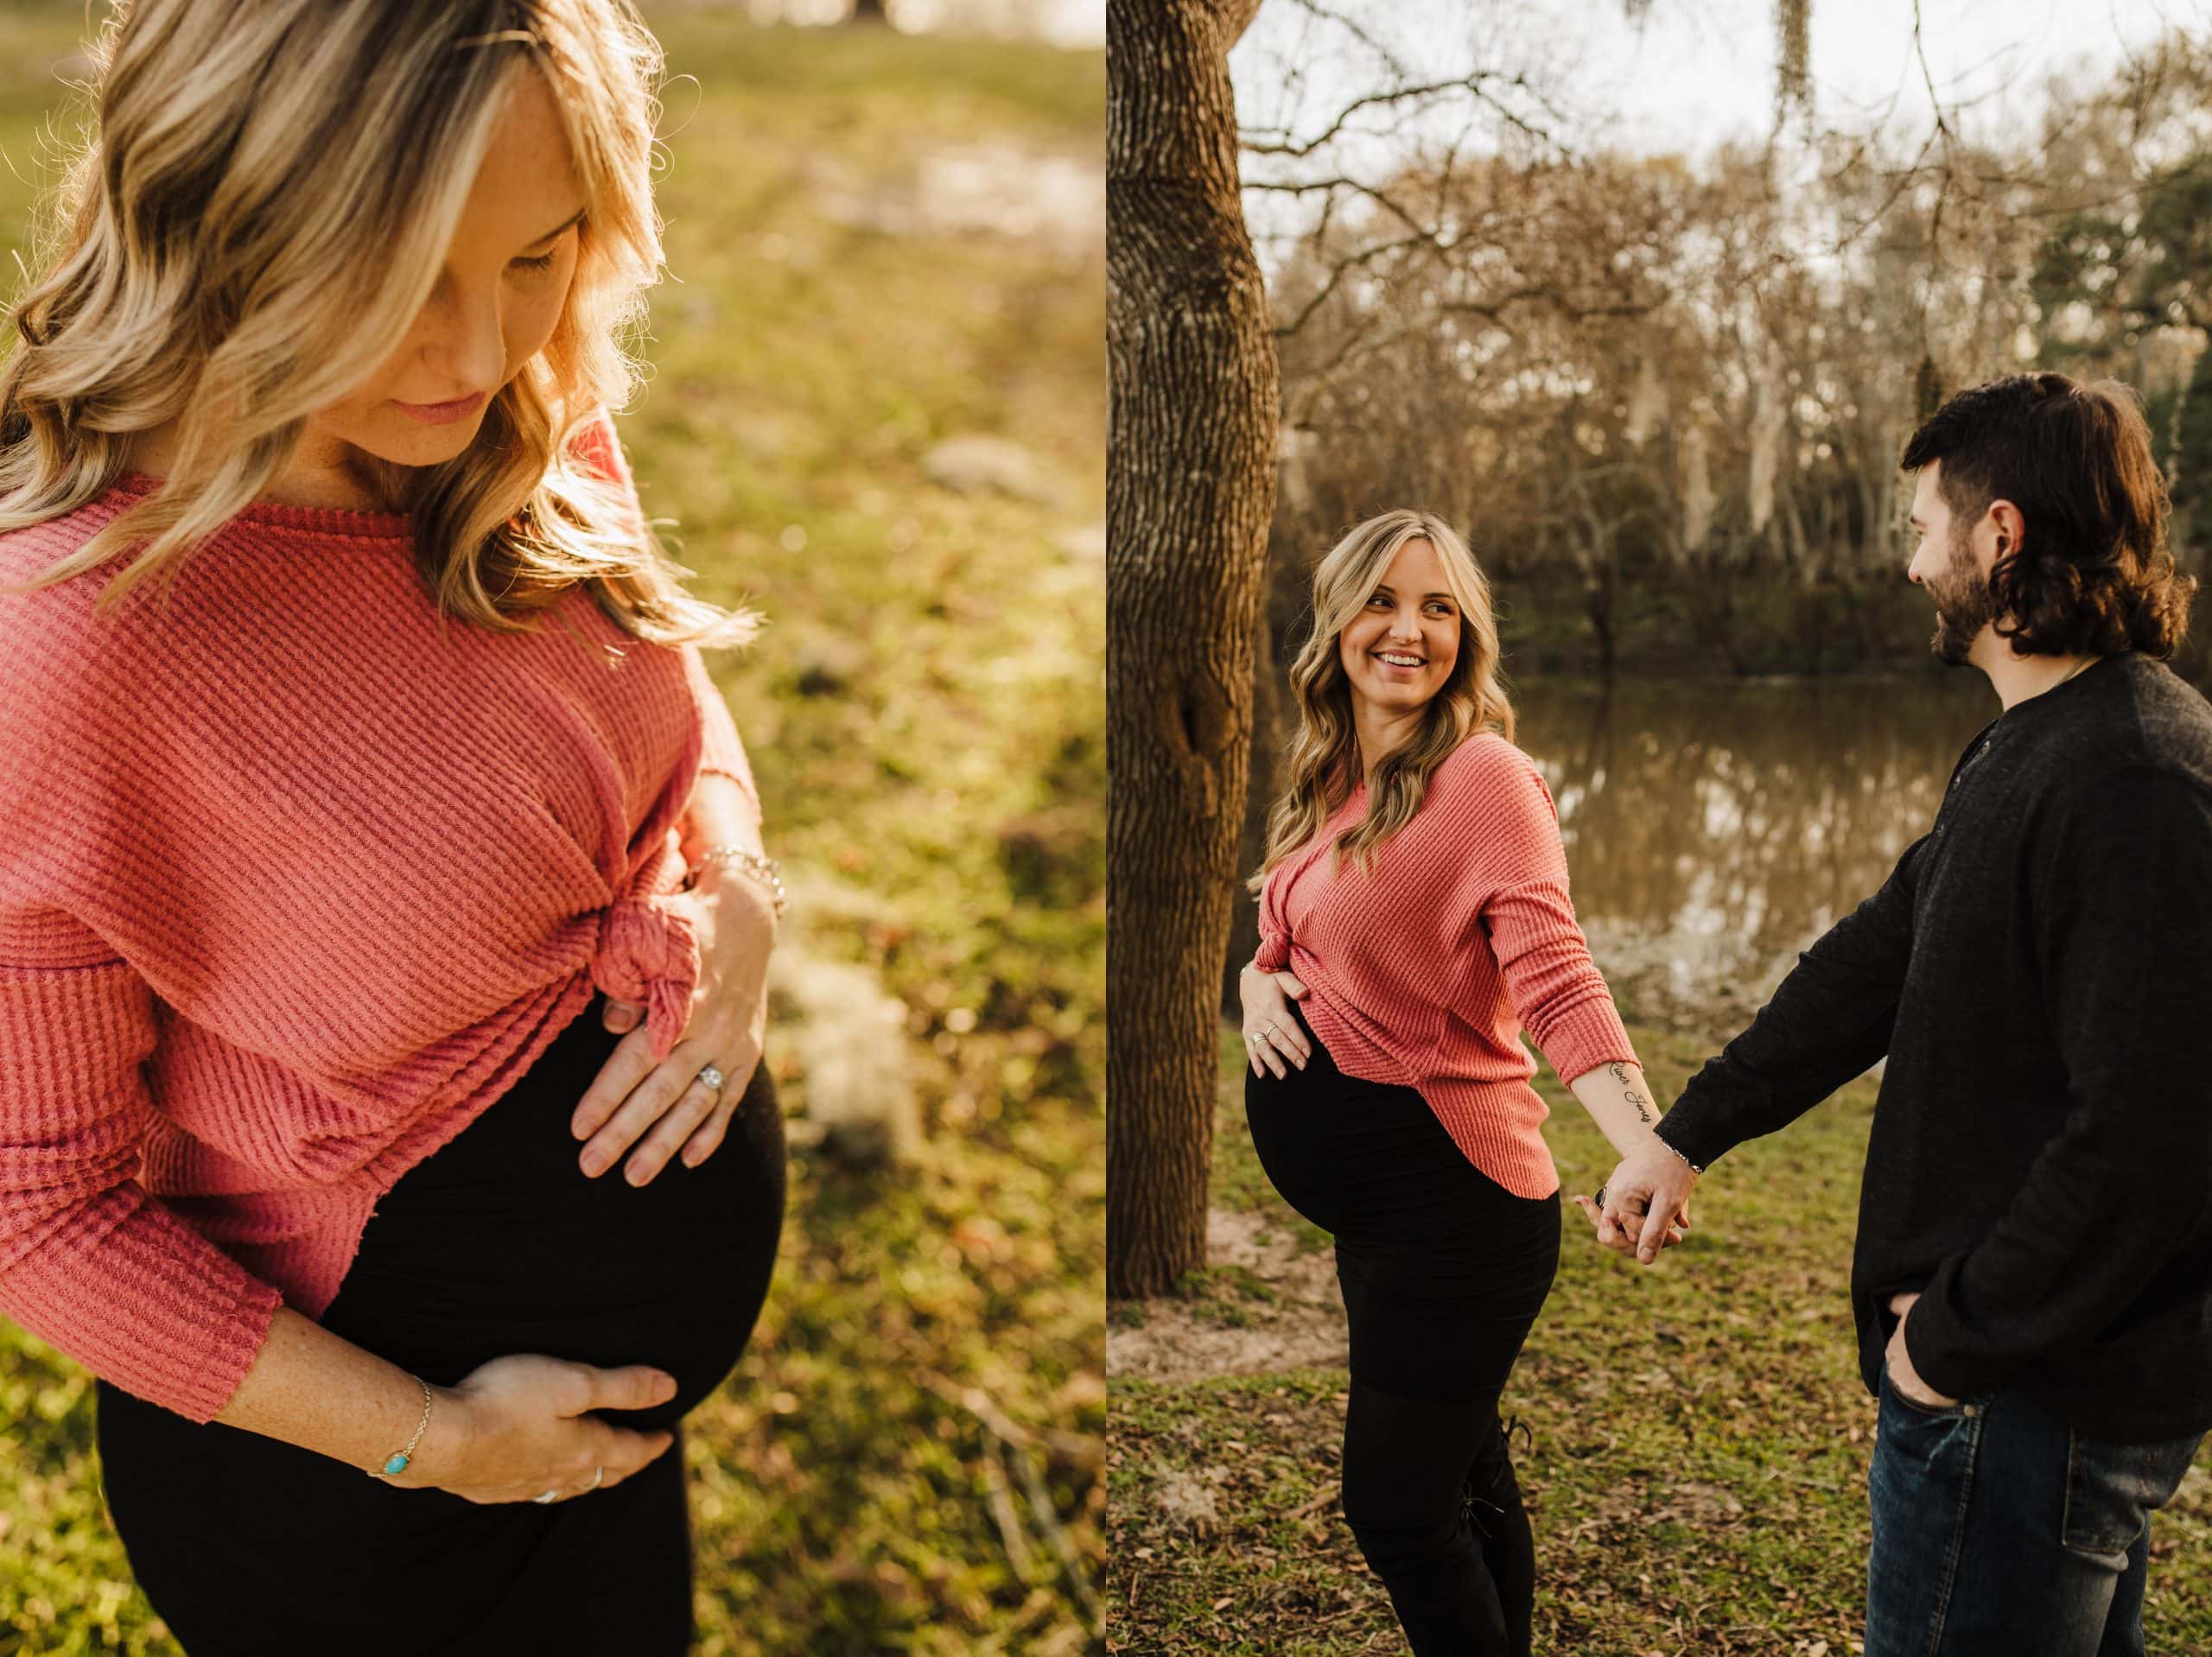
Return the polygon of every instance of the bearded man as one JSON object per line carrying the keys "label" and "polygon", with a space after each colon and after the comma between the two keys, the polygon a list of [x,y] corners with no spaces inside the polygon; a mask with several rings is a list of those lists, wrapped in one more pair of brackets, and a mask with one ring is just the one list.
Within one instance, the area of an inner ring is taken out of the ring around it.
{"label": "bearded man", "polygon": [[1700,1171],[1736,1144],[1783,1127],[1878,1060],[1886,1059],[1867,1150],[1851,1283],[1863,1380],[1878,1398],[1865,1657],[2139,1657],[2151,1514],[2171,1499],[2212,1421],[2212,706],[2164,664],[2183,638],[2196,581],[2177,576],[2167,539],[2168,499],[2144,418],[2126,388],[2044,372],[1996,380],[1952,397],[1906,445],[1901,467],[1916,474],[1909,575],[1935,601],[1936,655],[1986,674],[2003,708],[1962,753],[1929,831],[1904,852],[1884,886],[1808,949],[1751,1025],[1690,1082],[1650,1143],[1614,1171],[1593,1209],[1600,1241],[1652,1262]]}

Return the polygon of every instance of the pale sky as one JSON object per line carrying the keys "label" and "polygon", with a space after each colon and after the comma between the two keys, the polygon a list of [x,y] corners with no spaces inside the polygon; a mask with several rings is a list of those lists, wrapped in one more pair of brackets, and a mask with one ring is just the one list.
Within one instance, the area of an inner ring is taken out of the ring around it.
{"label": "pale sky", "polygon": [[[1357,19],[1399,55],[1417,79],[1444,79],[1479,65],[1529,71],[1532,82],[1555,89],[1561,106],[1582,117],[1570,134],[1579,143],[1700,152],[1728,136],[1763,136],[1771,123],[1776,75],[1772,0],[1654,0],[1642,25],[1628,22],[1619,0],[1325,0],[1329,9]],[[1927,61],[1946,105],[1966,104],[1969,130],[1993,132],[2032,120],[2040,87],[2052,72],[2109,67],[2168,29],[2212,29],[2212,0],[1923,0]],[[1930,105],[1912,44],[1913,0],[1811,0],[1815,120],[1854,133],[1881,124],[1916,143],[1929,129]],[[1290,125],[1309,136],[1346,101],[1381,86],[1384,75],[1373,57],[1290,0],[1264,0],[1258,20],[1230,56],[1243,122]],[[1379,136],[1344,153],[1386,159],[1393,141]],[[1395,116],[1370,111],[1376,127],[1395,124]]]}

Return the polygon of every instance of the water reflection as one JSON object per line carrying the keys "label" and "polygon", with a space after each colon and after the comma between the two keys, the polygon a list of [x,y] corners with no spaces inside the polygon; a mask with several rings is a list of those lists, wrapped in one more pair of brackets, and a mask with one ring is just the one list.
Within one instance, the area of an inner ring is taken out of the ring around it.
{"label": "water reflection", "polygon": [[1888,681],[1526,682],[1516,688],[1520,744],[1538,761],[1560,808],[1577,911],[1616,995],[1636,1016],[1726,1032],[1764,1000],[1804,945],[1881,884],[1902,849],[1927,828],[1958,752],[1999,707],[1980,674]]}

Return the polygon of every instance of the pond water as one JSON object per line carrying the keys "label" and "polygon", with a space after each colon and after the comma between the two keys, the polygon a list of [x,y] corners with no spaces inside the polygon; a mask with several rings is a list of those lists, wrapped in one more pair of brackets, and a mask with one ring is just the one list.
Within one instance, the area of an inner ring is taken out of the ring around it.
{"label": "pond water", "polygon": [[1804,946],[1881,885],[1901,852],[1927,829],[1957,756],[2000,707],[1982,674],[1963,670],[1878,679],[1796,681],[1526,680],[1515,687],[1519,745],[1536,760],[1559,805],[1575,906],[1596,959],[1624,1009],[1637,1018],[1729,1035],[1761,1005]]}

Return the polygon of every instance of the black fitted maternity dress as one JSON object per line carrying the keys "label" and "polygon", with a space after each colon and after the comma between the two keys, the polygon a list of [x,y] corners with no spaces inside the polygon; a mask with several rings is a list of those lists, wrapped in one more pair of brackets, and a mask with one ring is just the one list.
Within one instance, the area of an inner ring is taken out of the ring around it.
{"label": "black fitted maternity dress", "polygon": [[680,1419],[720,1386],[741,1352],[765,1300],[781,1228],[785,1186],[784,1124],[765,1066],[756,1070],[720,1148],[696,1169],[674,1159],[645,1187],[628,1186],[621,1162],[595,1179],[582,1174],[572,1109],[622,1038],[602,1028],[603,998],[596,994],[517,1083],[448,1145],[407,1172],[380,1203],[322,1325],[433,1383],[448,1387],[491,1358],[532,1351],[607,1367],[651,1362],[677,1377],[677,1395],[653,1409],[602,1413],[621,1426],[676,1427],[678,1442],[624,1482],[555,1502],[476,1504],[440,1489],[395,1488],[326,1456],[219,1423],[200,1424],[100,1381],[97,1440],[109,1509],[142,1587],[191,1657],[334,1657],[597,1654],[677,1657],[692,1638],[690,1546]]}

